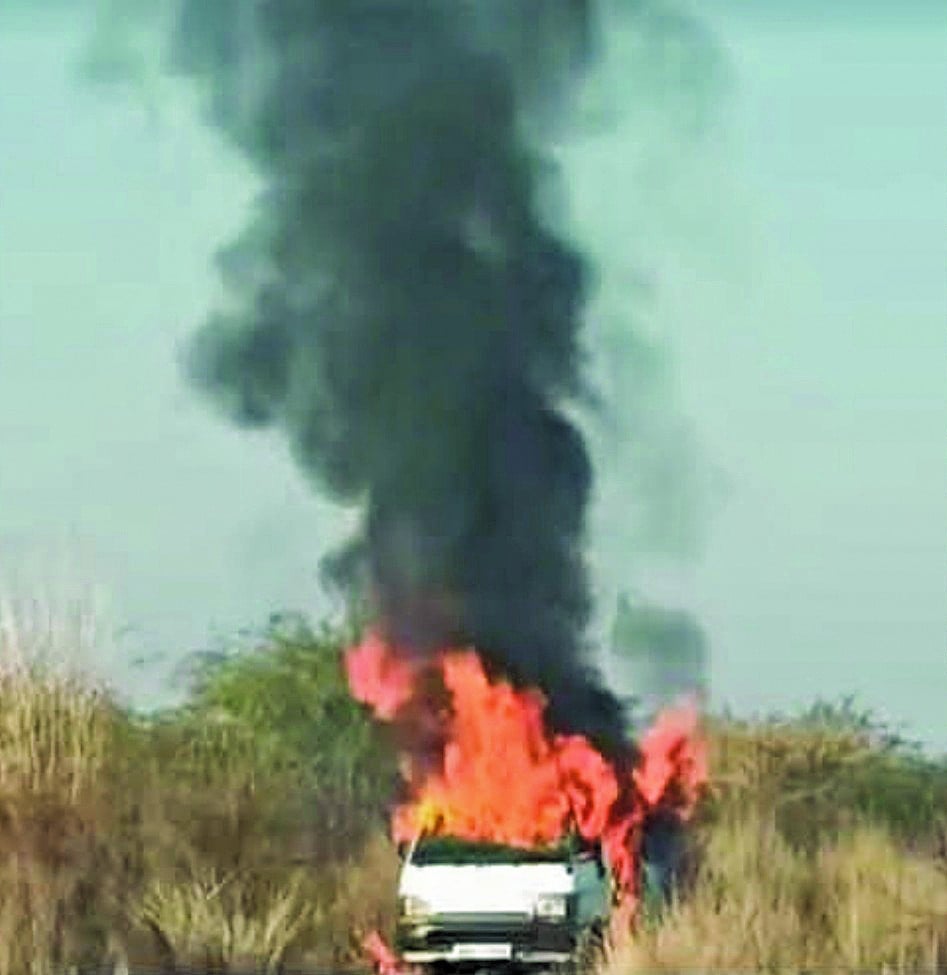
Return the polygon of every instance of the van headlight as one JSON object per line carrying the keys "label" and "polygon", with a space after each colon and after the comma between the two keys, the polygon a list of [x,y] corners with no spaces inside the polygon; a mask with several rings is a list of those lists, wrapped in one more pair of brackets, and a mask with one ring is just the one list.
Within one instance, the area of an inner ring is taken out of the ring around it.
{"label": "van headlight", "polygon": [[537,917],[553,920],[561,920],[567,916],[568,908],[568,900],[566,894],[543,894],[538,896],[535,902],[535,913]]}
{"label": "van headlight", "polygon": [[402,916],[410,918],[416,918],[428,916],[432,913],[431,905],[421,897],[410,895],[400,898],[400,909]]}

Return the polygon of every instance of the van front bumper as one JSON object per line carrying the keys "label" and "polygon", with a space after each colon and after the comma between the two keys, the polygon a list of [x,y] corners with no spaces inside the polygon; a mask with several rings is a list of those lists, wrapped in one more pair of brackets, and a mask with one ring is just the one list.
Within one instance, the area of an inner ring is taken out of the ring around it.
{"label": "van front bumper", "polygon": [[401,957],[409,964],[425,964],[442,961],[454,963],[492,961],[513,961],[525,964],[551,964],[569,961],[577,944],[573,922],[566,919],[559,921],[540,920],[527,915],[466,914],[461,915],[440,915],[399,921],[396,934],[396,947]]}

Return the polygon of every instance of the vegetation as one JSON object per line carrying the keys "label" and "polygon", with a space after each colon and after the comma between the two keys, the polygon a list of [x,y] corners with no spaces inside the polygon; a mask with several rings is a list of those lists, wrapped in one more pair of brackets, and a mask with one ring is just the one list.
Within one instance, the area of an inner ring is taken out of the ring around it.
{"label": "vegetation", "polygon": [[[395,756],[346,691],[339,655],[350,633],[312,629],[298,619],[275,619],[253,645],[195,662],[193,691],[184,707],[143,718],[120,708],[106,691],[34,650],[43,640],[0,611],[0,975],[45,975],[107,964],[154,969],[172,962],[208,971],[359,966],[363,935],[391,925],[397,858],[383,827],[396,779]],[[947,972],[947,763],[931,761],[846,704],[751,724],[723,716],[710,722],[713,786],[694,829],[695,867],[679,899],[614,951],[608,965],[617,972],[813,968]],[[89,639],[77,620],[75,641]]]}
{"label": "vegetation", "polygon": [[7,611],[0,634],[0,975],[43,975],[107,963],[153,968],[174,964],[209,970],[276,968],[287,963],[340,967],[359,959],[361,934],[390,925],[397,858],[385,835],[385,807],[396,782],[393,756],[348,693],[340,663],[346,633],[315,632],[295,618],[274,620],[255,646],[196,662],[193,692],[184,708],[143,717],[120,710],[104,690],[31,653],[43,634],[23,633]]}
{"label": "vegetation", "polygon": [[947,760],[932,761],[845,702],[836,706],[821,704],[795,718],[778,717],[751,723],[727,718],[710,721],[712,786],[695,827],[696,868],[670,907],[615,950],[609,966],[611,975],[692,971],[804,971],[947,972]]}

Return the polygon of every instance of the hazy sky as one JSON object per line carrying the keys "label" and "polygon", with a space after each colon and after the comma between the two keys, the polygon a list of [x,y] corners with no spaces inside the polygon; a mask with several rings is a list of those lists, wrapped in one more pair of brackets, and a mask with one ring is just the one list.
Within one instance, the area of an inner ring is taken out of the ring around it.
{"label": "hazy sky", "polygon": [[[830,18],[795,3],[791,19],[716,0],[700,7],[726,49],[732,78],[724,117],[707,146],[675,159],[673,142],[659,142],[665,157],[641,152],[641,119],[630,114],[618,129],[572,145],[564,155],[578,236],[603,263],[604,291],[619,304],[633,269],[651,279],[655,318],[674,340],[677,394],[703,452],[723,479],[703,554],[686,565],[650,566],[638,583],[692,605],[711,637],[713,696],[742,710],[792,706],[849,692],[941,750],[947,749],[947,126],[947,24],[934,5]],[[30,27],[0,17],[0,566],[9,578],[53,571],[100,587],[118,624],[131,626],[110,662],[115,678],[147,700],[154,682],[118,663],[144,648],[172,660],[280,607],[321,608],[315,574],[318,556],[345,531],[338,512],[312,496],[276,438],[232,430],[184,388],[175,358],[180,344],[219,297],[211,254],[242,225],[255,181],[212,132],[202,128],[178,91],[158,126],[133,96],[78,87],[69,70],[79,31],[65,20]],[[618,586],[622,535],[596,530],[599,574]],[[621,477],[611,476],[608,515],[621,500]]]}
{"label": "hazy sky", "polygon": [[681,387],[712,453],[730,474],[734,492],[718,522],[698,582],[703,619],[713,635],[715,689],[741,706],[778,704],[848,689],[947,750],[947,168],[947,11],[910,15],[911,4],[901,6],[904,20],[837,18],[810,26],[799,14],[794,21],[720,22],[738,75],[733,129],[747,216],[741,254],[724,276],[710,259],[666,276],[680,330]]}

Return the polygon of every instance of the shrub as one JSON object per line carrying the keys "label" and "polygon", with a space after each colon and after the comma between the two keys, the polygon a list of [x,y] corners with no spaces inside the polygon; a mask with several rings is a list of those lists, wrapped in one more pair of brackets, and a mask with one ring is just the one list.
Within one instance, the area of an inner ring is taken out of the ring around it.
{"label": "shrub", "polygon": [[719,717],[709,723],[711,751],[710,792],[697,820],[694,837],[698,866],[688,885],[659,919],[644,924],[610,959],[612,972],[869,970],[947,972],[947,854],[943,842],[944,815],[947,811],[947,764],[930,759],[846,702],[835,706],[819,704],[798,717],[777,716],[754,722]]}
{"label": "shrub", "polygon": [[711,800],[704,811],[712,818],[749,805],[774,816],[780,832],[793,844],[813,849],[824,836],[837,834],[862,822],[883,825],[896,839],[916,849],[930,850],[942,835],[947,819],[947,761],[926,758],[917,747],[894,736],[868,714],[858,713],[848,700],[839,705],[818,704],[797,718],[776,716],[753,722],[722,718],[711,723],[712,769]]}
{"label": "shrub", "polygon": [[64,631],[62,621],[42,616],[26,620],[5,603],[0,608],[0,973],[50,973],[68,964],[92,963],[104,957],[129,924],[125,904],[141,879],[140,846],[136,843],[134,790],[127,789],[134,765],[129,761],[134,733],[129,721],[111,702],[105,690],[54,663],[56,650],[64,638],[80,649],[88,638],[88,620],[77,616]]}

